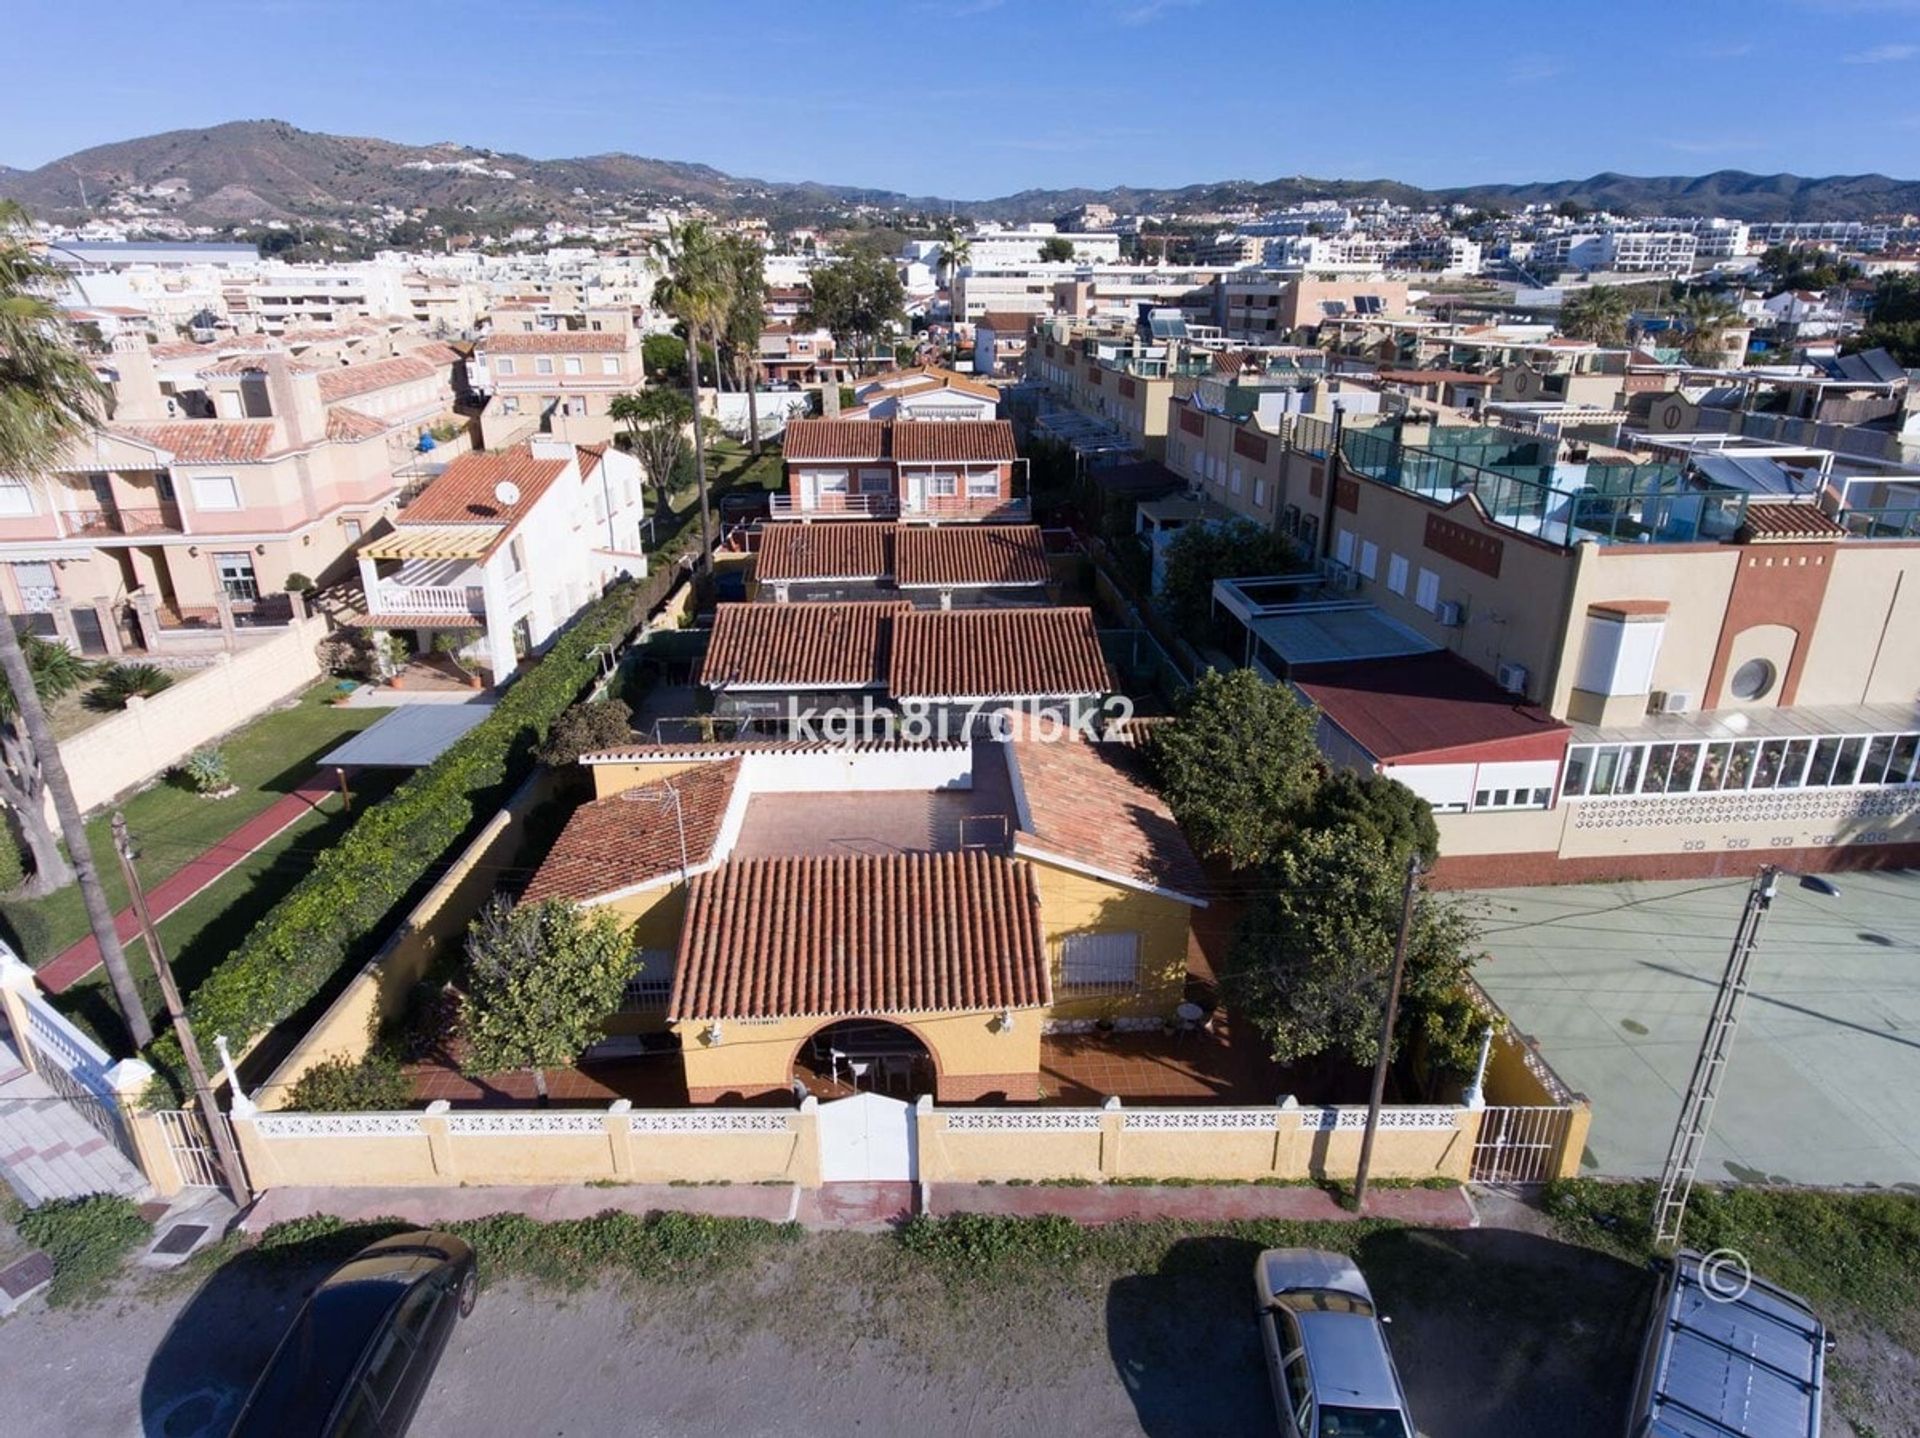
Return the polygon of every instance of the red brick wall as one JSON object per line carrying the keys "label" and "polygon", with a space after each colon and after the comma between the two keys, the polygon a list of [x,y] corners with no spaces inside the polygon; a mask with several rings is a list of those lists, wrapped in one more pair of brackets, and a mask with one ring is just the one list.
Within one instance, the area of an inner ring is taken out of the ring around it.
{"label": "red brick wall", "polygon": [[1598,856],[1562,859],[1548,852],[1439,857],[1428,881],[1437,890],[1536,886],[1632,879],[1653,880],[1751,876],[1765,862],[1799,873],[1920,867],[1920,843],[1831,847]]}
{"label": "red brick wall", "polygon": [[1010,1101],[1033,1101],[1039,1098],[1039,1076],[1034,1072],[1007,1074],[938,1076],[936,1084],[936,1099],[940,1102],[973,1102],[990,1097],[1003,1097]]}

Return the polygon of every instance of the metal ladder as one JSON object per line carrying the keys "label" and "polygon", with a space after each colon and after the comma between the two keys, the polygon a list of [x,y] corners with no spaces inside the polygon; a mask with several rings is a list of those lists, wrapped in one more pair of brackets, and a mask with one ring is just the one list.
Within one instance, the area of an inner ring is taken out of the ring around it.
{"label": "metal ladder", "polygon": [[1695,1064],[1663,1173],[1654,1215],[1657,1242],[1677,1243],[1739,1018],[1740,1009],[1749,989],[1749,969],[1763,920],[1776,892],[1778,870],[1766,865],[1755,876],[1716,997],[1712,1015]]}

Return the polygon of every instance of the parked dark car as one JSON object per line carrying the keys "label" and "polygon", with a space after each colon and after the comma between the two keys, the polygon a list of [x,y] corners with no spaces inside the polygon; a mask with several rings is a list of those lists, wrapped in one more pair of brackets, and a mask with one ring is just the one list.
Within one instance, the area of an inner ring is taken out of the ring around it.
{"label": "parked dark car", "polygon": [[1805,1299],[1749,1273],[1743,1260],[1724,1251],[1706,1256],[1687,1248],[1654,1266],[1659,1276],[1627,1426],[1627,1438],[1694,1438],[1744,1434],[1744,1438],[1817,1438],[1821,1431],[1825,1358],[1834,1342]]}
{"label": "parked dark car", "polygon": [[447,1233],[423,1231],[393,1236],[370,1245],[326,1279],[307,1301],[255,1386],[231,1430],[231,1438],[398,1438],[406,1431],[430,1381],[454,1323],[473,1310],[478,1284],[473,1250],[464,1241]]}

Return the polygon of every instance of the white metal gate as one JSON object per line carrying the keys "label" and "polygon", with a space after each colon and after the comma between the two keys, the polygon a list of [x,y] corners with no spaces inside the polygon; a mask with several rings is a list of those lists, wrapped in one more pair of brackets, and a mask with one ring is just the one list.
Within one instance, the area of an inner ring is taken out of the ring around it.
{"label": "white metal gate", "polygon": [[1470,1176],[1476,1182],[1522,1185],[1544,1183],[1558,1175],[1560,1153],[1567,1139],[1573,1110],[1568,1107],[1489,1107],[1482,1111],[1478,1138],[1473,1151]]}
{"label": "white metal gate", "polygon": [[[154,1115],[185,1187],[220,1188],[221,1184],[218,1157],[202,1114],[192,1109],[159,1110]],[[227,1123],[223,1114],[220,1121]]]}
{"label": "white metal gate", "polygon": [[913,1108],[908,1103],[870,1092],[865,1092],[821,1105],[818,1118],[822,1181],[911,1181],[917,1177],[917,1149]]}

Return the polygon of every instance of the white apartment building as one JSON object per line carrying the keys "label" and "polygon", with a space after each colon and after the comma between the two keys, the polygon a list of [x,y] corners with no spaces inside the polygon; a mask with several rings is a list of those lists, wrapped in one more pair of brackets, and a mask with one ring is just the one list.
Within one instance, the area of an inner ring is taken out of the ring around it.
{"label": "white apartment building", "polygon": [[1120,236],[1112,233],[1075,232],[1063,235],[1054,225],[1042,223],[1015,229],[983,226],[967,238],[971,264],[982,268],[1039,263],[1043,244],[1052,239],[1063,238],[1073,245],[1073,259],[1077,262],[1117,262],[1120,258]]}

